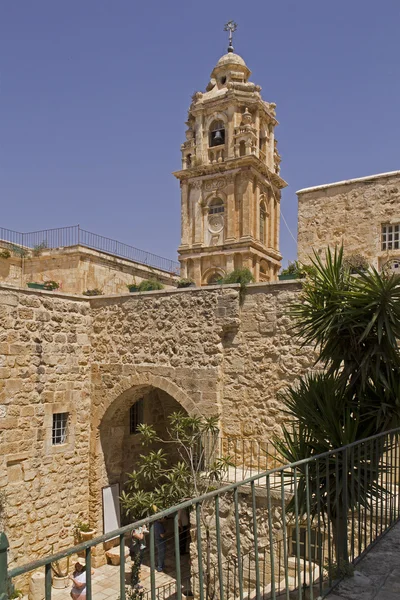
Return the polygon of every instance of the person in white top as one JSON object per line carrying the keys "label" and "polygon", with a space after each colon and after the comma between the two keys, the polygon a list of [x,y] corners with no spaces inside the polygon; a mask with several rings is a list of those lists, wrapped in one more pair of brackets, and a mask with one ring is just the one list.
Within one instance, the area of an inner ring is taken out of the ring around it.
{"label": "person in white top", "polygon": [[[78,561],[76,562],[74,571],[70,578],[72,580],[73,584],[71,591],[71,598],[74,600],[86,600],[86,563],[84,559],[78,559]],[[94,573],[94,570],[91,570],[92,574]]]}

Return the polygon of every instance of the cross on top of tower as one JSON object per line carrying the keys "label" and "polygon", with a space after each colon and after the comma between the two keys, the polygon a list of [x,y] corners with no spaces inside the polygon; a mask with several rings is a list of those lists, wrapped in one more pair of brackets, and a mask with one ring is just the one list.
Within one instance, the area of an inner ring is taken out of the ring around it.
{"label": "cross on top of tower", "polygon": [[228,31],[229,33],[229,45],[227,51],[229,52],[233,52],[234,50],[233,46],[232,45],[232,41],[233,33],[236,31],[237,27],[237,23],[232,20],[231,20],[226,23],[224,27],[224,31]]}

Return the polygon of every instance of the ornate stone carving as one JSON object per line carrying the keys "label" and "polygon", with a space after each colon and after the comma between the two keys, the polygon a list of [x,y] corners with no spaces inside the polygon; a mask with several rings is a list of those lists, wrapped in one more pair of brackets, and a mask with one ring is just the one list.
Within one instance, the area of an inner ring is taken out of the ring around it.
{"label": "ornate stone carving", "polygon": [[210,191],[224,188],[226,185],[226,179],[224,178],[217,178],[219,179],[206,180],[204,186],[205,191]]}
{"label": "ornate stone carving", "polygon": [[195,189],[202,189],[203,180],[196,180],[191,182],[191,186]]}
{"label": "ornate stone carving", "polygon": [[208,223],[208,227],[210,232],[214,234],[218,233],[223,229],[224,225],[224,220],[223,216],[219,214],[220,215],[213,215],[209,216]]}

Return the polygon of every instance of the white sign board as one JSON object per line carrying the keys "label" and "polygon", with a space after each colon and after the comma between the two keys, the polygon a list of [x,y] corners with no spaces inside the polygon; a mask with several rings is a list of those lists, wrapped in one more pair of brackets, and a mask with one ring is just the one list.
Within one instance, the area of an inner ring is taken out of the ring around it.
{"label": "white sign board", "polygon": [[102,488],[103,508],[103,533],[105,534],[116,529],[120,528],[120,511],[119,488],[119,483]]}

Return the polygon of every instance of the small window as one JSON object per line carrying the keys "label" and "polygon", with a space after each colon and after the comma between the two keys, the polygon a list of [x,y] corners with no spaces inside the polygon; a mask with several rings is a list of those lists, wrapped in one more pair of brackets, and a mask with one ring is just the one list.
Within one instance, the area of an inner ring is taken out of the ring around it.
{"label": "small window", "polygon": [[213,214],[224,213],[224,204],[222,200],[218,198],[213,200],[212,201],[209,206],[209,214]]}
{"label": "small window", "polygon": [[222,76],[220,80],[222,85],[224,85],[226,82],[226,78],[227,80],[226,76]]}
{"label": "small window", "polygon": [[382,250],[391,250],[400,248],[400,224],[383,224],[382,227],[382,231],[381,246]]}
{"label": "small window", "polygon": [[53,413],[52,436],[52,445],[58,445],[65,444],[67,440],[68,428],[68,413]]}
{"label": "small window", "polygon": [[143,423],[144,419],[143,418],[143,399],[139,399],[136,403],[131,406],[130,411],[130,434],[134,434],[138,433],[138,426]]}
{"label": "small window", "polygon": [[262,244],[265,244],[265,231],[266,215],[266,211],[263,205],[261,205],[260,208],[260,220],[259,227],[260,225],[259,232],[259,237]]}
{"label": "small window", "polygon": [[[315,529],[310,529],[310,539],[308,539],[307,527],[299,527],[299,544],[300,558],[306,559],[310,559],[314,562],[318,562],[322,559],[323,545],[323,534]],[[291,539],[289,539],[289,554],[293,556],[297,556],[297,542],[296,529],[293,527]],[[309,556],[309,550],[311,550],[311,556]]]}

